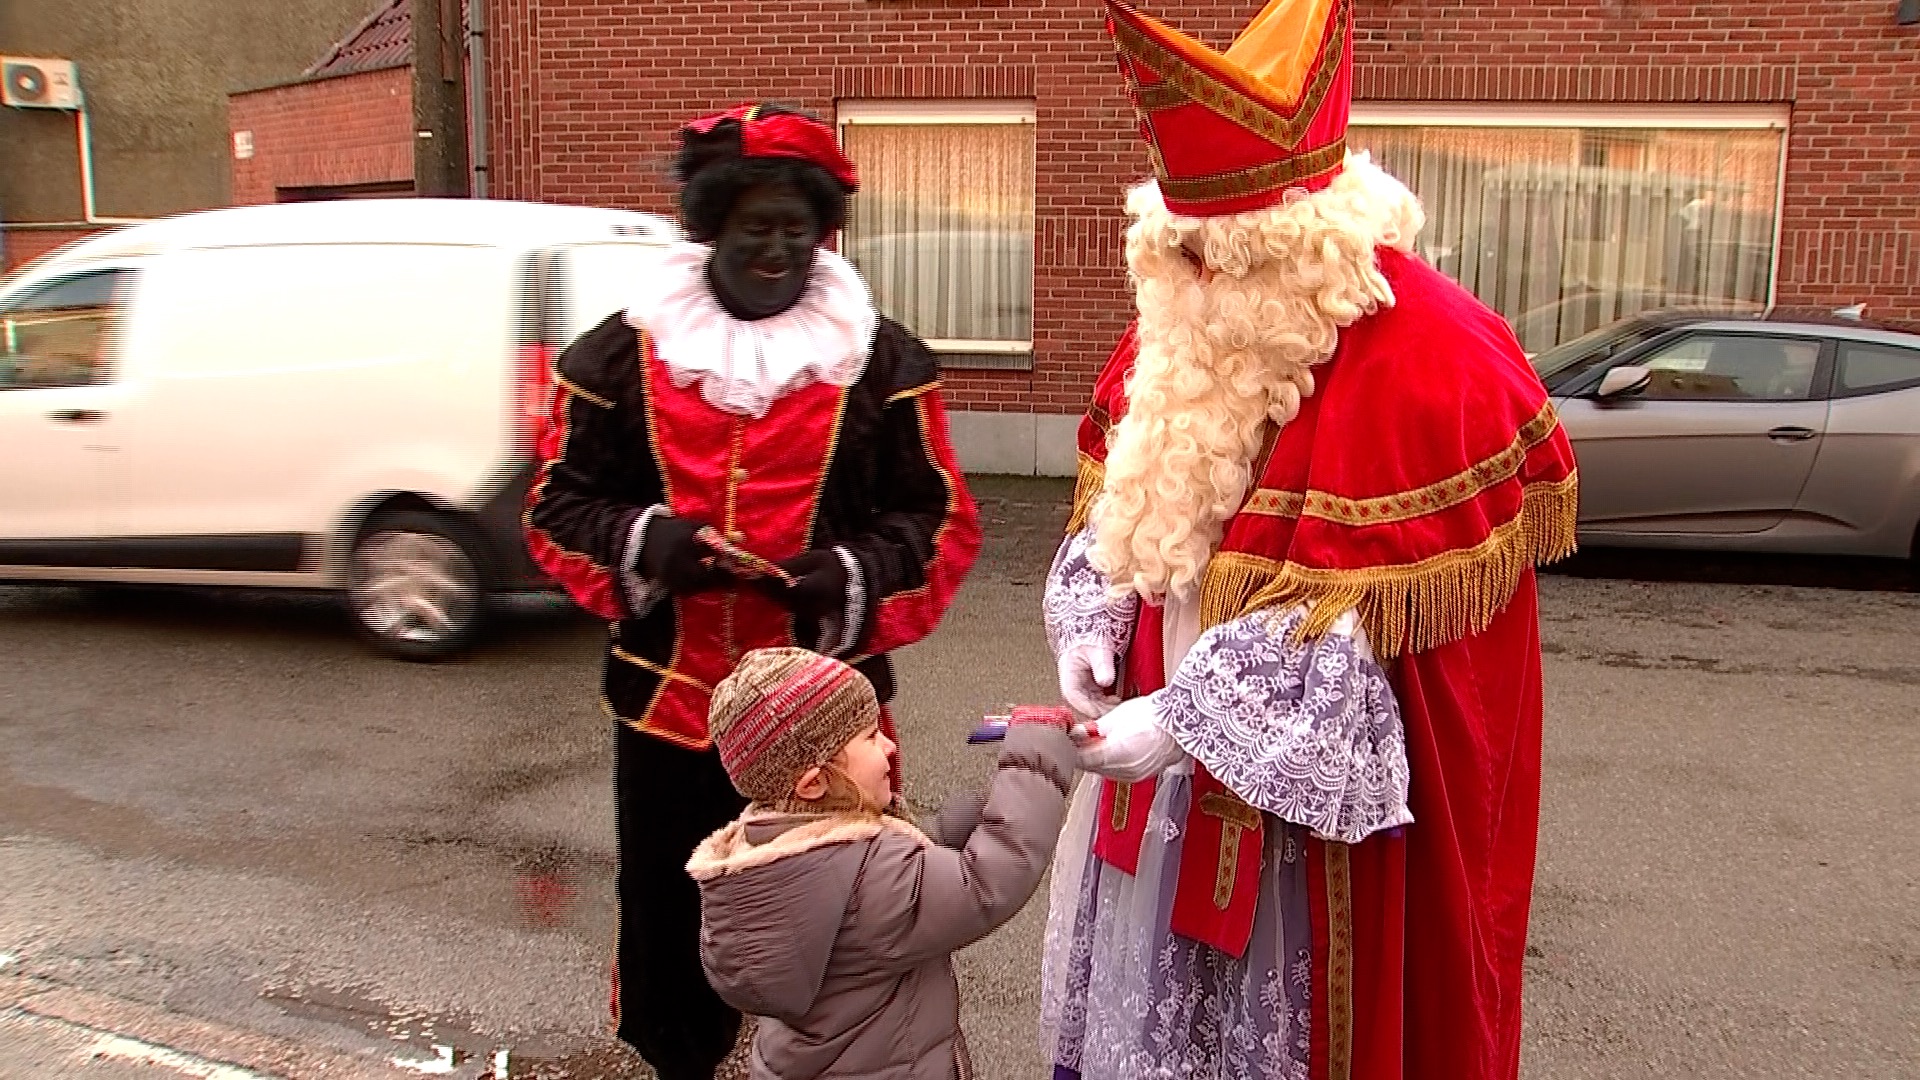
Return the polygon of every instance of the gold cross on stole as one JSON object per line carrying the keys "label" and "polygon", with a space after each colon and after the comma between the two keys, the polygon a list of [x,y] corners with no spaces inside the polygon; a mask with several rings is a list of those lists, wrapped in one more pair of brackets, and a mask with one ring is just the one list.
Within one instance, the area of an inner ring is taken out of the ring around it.
{"label": "gold cross on stole", "polygon": [[1213,902],[1218,910],[1227,910],[1231,903],[1236,882],[1242,832],[1257,829],[1261,822],[1260,813],[1246,803],[1230,795],[1213,792],[1202,796],[1199,807],[1202,813],[1220,819],[1222,826],[1213,896]]}
{"label": "gold cross on stole", "polygon": [[1130,806],[1133,784],[1129,782],[1118,782],[1114,786],[1111,814],[1111,827],[1116,832],[1126,832],[1130,817]]}

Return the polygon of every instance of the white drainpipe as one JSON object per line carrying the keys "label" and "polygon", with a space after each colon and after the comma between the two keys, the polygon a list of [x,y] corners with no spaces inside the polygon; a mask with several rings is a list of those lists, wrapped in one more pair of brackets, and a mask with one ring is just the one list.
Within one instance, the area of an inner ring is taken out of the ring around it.
{"label": "white drainpipe", "polygon": [[101,217],[96,214],[95,194],[89,113],[83,96],[77,115],[77,135],[82,189],[83,225],[116,225],[137,224],[149,219],[132,218]]}

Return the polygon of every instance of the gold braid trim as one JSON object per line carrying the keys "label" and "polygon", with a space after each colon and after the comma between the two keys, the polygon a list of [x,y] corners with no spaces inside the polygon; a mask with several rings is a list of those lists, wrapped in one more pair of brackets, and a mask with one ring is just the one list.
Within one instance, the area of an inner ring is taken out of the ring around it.
{"label": "gold braid trim", "polygon": [[1351,1080],[1354,1044],[1354,982],[1355,976],[1352,877],[1348,844],[1320,842],[1324,865],[1328,928],[1327,986],[1328,990],[1328,1022],[1327,1080]]}
{"label": "gold braid trim", "polygon": [[617,407],[613,401],[593,393],[579,386],[562,375],[555,374],[556,384],[560,389],[576,397],[586,401],[603,409],[613,409]]}
{"label": "gold braid trim", "polygon": [[1381,497],[1352,499],[1310,489],[1303,493],[1267,488],[1256,489],[1240,512],[1275,517],[1314,517],[1344,525],[1363,526],[1395,523],[1443,511],[1478,497],[1485,490],[1518,476],[1531,450],[1549,439],[1560,424],[1550,401],[1518,431],[1508,447],[1451,477],[1421,487]]}
{"label": "gold braid trim", "polygon": [[1078,475],[1072,511],[1065,530],[1070,537],[1084,529],[1089,521],[1093,504],[1103,489],[1105,478],[1105,465],[1083,452],[1079,454]]}
{"label": "gold braid trim", "polygon": [[1422,652],[1484,630],[1507,604],[1525,571],[1569,555],[1576,548],[1577,472],[1560,481],[1527,486],[1520,512],[1473,547],[1445,552],[1414,563],[1349,570],[1314,569],[1238,552],[1221,552],[1209,563],[1200,592],[1202,627],[1212,627],[1260,608],[1312,602],[1315,608],[1299,631],[1304,638],[1324,634],[1345,611],[1356,610],[1376,655],[1385,660],[1404,651]]}

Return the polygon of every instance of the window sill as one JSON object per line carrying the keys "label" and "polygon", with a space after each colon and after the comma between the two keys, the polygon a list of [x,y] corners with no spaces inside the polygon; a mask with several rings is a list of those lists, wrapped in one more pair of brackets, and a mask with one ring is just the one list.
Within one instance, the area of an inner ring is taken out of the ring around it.
{"label": "window sill", "polygon": [[942,370],[976,370],[1031,371],[1033,367],[1033,359],[1031,351],[1010,352],[948,351],[934,350]]}
{"label": "window sill", "polygon": [[938,359],[943,369],[1032,371],[1032,341],[1023,340],[925,339],[924,343]]}

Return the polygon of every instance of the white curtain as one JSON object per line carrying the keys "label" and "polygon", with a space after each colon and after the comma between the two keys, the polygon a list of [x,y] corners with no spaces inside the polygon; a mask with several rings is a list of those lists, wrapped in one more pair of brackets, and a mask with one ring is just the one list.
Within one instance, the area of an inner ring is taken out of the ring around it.
{"label": "white curtain", "polygon": [[1607,129],[1355,125],[1349,139],[1422,197],[1429,218],[1421,239],[1421,254],[1514,323],[1523,347],[1533,353],[1647,308],[1679,306],[1749,307],[1767,301],[1777,212],[1781,133],[1773,130]]}
{"label": "white curtain", "polygon": [[1032,333],[1035,140],[1032,124],[854,124],[845,129],[848,155],[858,164],[863,187],[853,199],[844,250],[865,276],[882,311],[926,339],[1029,342]]}

